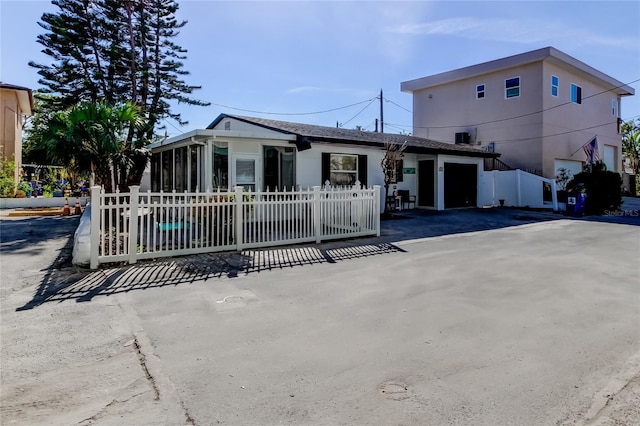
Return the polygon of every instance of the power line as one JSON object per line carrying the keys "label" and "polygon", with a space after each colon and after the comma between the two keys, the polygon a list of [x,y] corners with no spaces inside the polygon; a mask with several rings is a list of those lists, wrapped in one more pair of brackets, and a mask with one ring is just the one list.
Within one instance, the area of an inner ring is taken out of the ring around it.
{"label": "power line", "polygon": [[412,113],[413,112],[409,110],[400,105],[389,99],[385,97],[384,100],[387,102],[391,103],[396,106],[410,113]]}
{"label": "power line", "polygon": [[376,99],[377,98],[374,98],[363,108],[350,119],[345,122],[340,124],[341,129],[343,127],[354,119],[358,116],[370,106]]}
{"label": "power line", "polygon": [[[513,139],[509,139],[490,141],[497,144],[501,144],[519,142],[530,140],[538,139],[542,139],[556,136],[560,136],[573,133],[581,132],[592,129],[609,125],[616,124],[616,121],[610,121],[610,122],[578,129],[569,130],[567,131],[549,135],[544,135],[537,137],[533,137]],[[633,118],[640,117],[639,115],[632,117]]]}
{"label": "power line", "polygon": [[379,99],[376,97],[348,105],[340,107],[319,111],[311,112],[287,113],[279,112],[270,112],[260,111],[238,108],[222,104],[211,102],[211,105],[217,106],[234,110],[253,113],[259,114],[270,115],[289,115],[293,116],[302,115],[310,115],[326,113],[344,109],[359,105],[368,102]]}
{"label": "power line", "polygon": [[181,133],[184,131],[178,128],[172,123],[167,119],[162,120],[166,123],[167,123],[176,130]]}
{"label": "power line", "polygon": [[[442,129],[463,127],[466,126],[471,127],[501,122],[525,117],[538,114],[557,108],[574,103],[574,102],[569,101],[541,110],[516,116],[482,122],[474,124],[466,125],[431,126],[411,126],[399,124],[393,124],[396,126],[409,128],[434,129]],[[628,83],[624,83],[611,89],[609,89],[581,98],[584,100],[612,91],[621,87],[629,85],[640,81],[640,79],[637,79]]]}

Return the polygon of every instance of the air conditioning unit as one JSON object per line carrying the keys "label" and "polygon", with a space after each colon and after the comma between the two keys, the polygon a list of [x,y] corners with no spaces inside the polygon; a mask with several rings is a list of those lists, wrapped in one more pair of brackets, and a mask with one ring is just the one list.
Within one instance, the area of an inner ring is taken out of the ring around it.
{"label": "air conditioning unit", "polygon": [[469,144],[470,142],[470,134],[467,132],[460,132],[455,134],[455,144]]}

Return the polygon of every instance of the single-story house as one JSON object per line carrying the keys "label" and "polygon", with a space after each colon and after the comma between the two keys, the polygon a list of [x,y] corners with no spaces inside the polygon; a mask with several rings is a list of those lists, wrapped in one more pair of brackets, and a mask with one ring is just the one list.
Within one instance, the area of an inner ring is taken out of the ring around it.
{"label": "single-story house", "polygon": [[151,190],[181,192],[243,186],[250,190],[302,188],[323,185],[328,181],[332,185],[350,185],[358,181],[365,186],[384,185],[381,161],[384,156],[384,143],[406,144],[403,161],[398,165],[396,186],[398,190],[407,190],[416,197],[416,207],[440,210],[448,208],[481,206],[480,188],[485,159],[500,156],[467,144],[449,144],[418,137],[346,129],[225,114],[221,114],[205,129],[199,129],[149,145],[151,156]]}

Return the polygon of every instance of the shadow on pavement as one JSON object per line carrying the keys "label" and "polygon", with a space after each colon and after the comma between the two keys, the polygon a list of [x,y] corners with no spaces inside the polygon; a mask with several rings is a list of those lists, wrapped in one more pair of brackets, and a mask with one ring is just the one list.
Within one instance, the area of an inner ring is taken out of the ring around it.
{"label": "shadow on pavement", "polygon": [[71,300],[86,302],[96,297],[137,290],[190,283],[207,279],[225,277],[232,278],[242,274],[258,273],[262,271],[326,263],[333,263],[345,260],[405,251],[394,242],[423,238],[504,228],[518,225],[565,219],[569,219],[640,225],[640,217],[610,215],[601,217],[573,218],[559,213],[523,209],[501,208],[487,209],[466,209],[443,211],[410,210],[396,213],[394,219],[381,221],[381,236],[328,242],[311,246],[291,246],[271,249],[205,254],[146,261],[129,266],[118,265],[105,267],[95,271],[71,268],[50,267],[31,301],[17,310],[31,309],[47,302]]}
{"label": "shadow on pavement", "polygon": [[16,253],[20,255],[32,256],[37,255],[43,251],[43,246],[39,244],[45,241],[58,238],[73,238],[73,234],[79,222],[79,216],[52,216],[48,217],[29,217],[0,220],[0,254],[7,255]]}
{"label": "shadow on pavement", "polygon": [[48,302],[60,302],[74,299],[78,302],[87,302],[98,296],[104,296],[136,290],[142,290],[172,285],[186,284],[207,279],[225,277],[233,278],[241,274],[247,274],[270,270],[325,263],[334,263],[345,260],[405,251],[389,243],[364,244],[352,244],[334,248],[302,247],[297,246],[279,249],[263,250],[250,250],[234,253],[203,254],[143,262],[129,266],[112,267],[91,271],[77,271],[74,267],[67,270],[52,269],[48,271],[31,301],[16,310],[20,311],[31,309]]}

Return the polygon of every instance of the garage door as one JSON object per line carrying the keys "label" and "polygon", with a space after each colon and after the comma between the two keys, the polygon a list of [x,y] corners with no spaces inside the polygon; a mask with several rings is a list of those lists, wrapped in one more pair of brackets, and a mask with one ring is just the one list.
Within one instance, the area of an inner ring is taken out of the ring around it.
{"label": "garage door", "polygon": [[571,178],[582,171],[583,163],[580,161],[564,160],[560,160],[556,159],[554,162],[554,167],[555,175],[558,176],[560,169],[565,169],[570,178]]}
{"label": "garage door", "polygon": [[469,207],[473,207],[477,206],[477,164],[444,163],[444,208]]}
{"label": "garage door", "polygon": [[604,148],[604,152],[603,161],[609,171],[616,171],[615,164],[615,153],[616,147],[607,145],[605,145]]}

